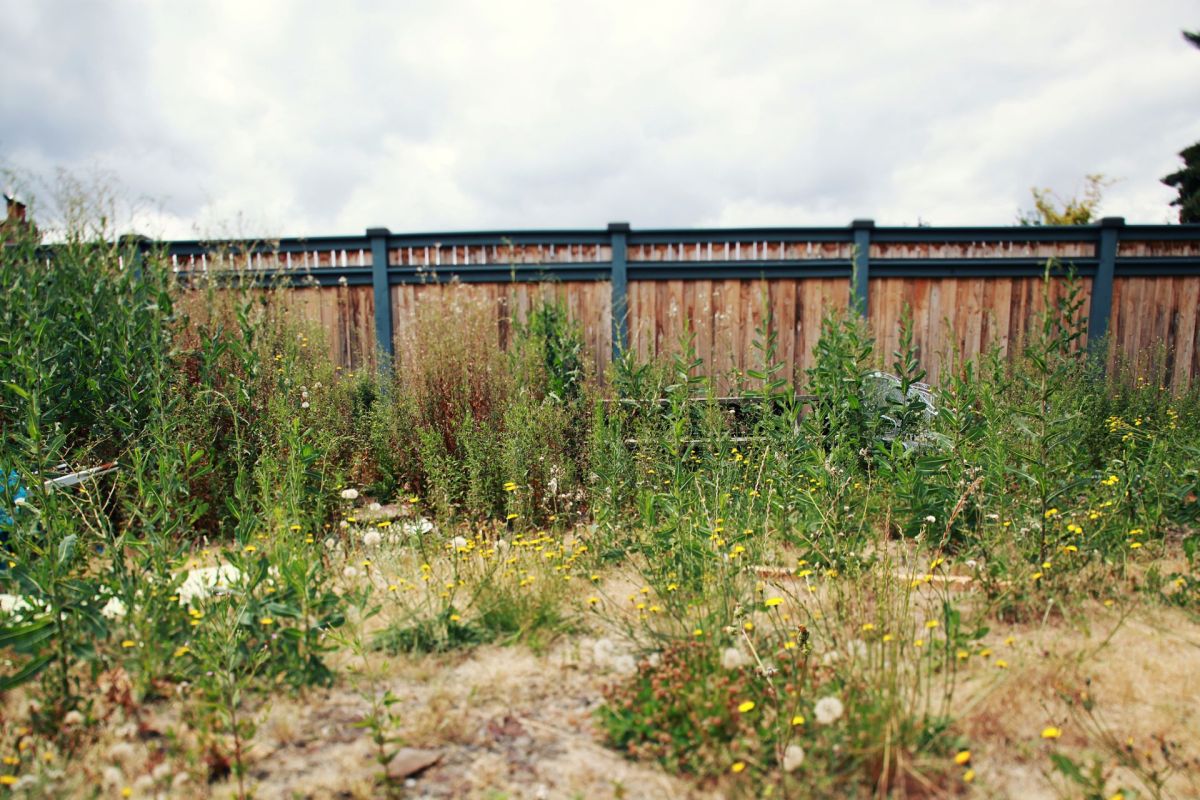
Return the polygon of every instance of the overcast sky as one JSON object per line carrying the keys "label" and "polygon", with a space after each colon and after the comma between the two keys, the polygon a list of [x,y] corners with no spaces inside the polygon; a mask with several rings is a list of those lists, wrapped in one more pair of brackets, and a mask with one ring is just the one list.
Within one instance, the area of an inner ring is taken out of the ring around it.
{"label": "overcast sky", "polygon": [[1093,171],[1115,178],[1101,212],[1141,223],[1176,221],[1172,191],[1158,180],[1178,167],[1177,151],[1200,138],[1200,52],[1182,40],[1180,29],[1200,29],[1200,4],[1193,0],[1034,2],[660,2],[489,0],[482,2],[115,2],[0,0],[0,166],[43,178],[61,168],[79,176],[107,174],[128,199],[146,198],[137,226],[145,233],[176,238],[227,232],[264,236],[360,233],[372,225],[404,231],[601,226],[626,219],[637,228],[675,226],[842,225],[859,216],[887,225],[1010,224],[1036,184],[1070,197]]}

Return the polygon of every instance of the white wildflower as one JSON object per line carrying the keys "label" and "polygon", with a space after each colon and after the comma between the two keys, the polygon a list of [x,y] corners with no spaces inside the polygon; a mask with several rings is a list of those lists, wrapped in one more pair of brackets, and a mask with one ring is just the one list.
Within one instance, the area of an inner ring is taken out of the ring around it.
{"label": "white wildflower", "polygon": [[378,546],[382,540],[382,535],[376,530],[368,530],[363,537],[363,543],[365,547],[372,548]]}
{"label": "white wildflower", "polygon": [[125,605],[118,597],[111,597],[100,611],[101,615],[111,620],[117,620],[122,619],[126,616],[127,610]]}
{"label": "white wildflower", "polygon": [[0,594],[0,611],[9,614],[14,614],[19,612],[32,610],[30,606],[24,597],[18,595],[6,594]]}
{"label": "white wildflower", "polygon": [[375,512],[380,511],[382,507],[380,503],[372,501],[368,506],[368,510]]}
{"label": "white wildflower", "polygon": [[928,524],[932,524],[936,523],[936,517],[932,515],[928,515],[924,518],[924,522]]}
{"label": "white wildflower", "polygon": [[462,536],[455,536],[452,541],[454,548],[456,549],[467,548],[468,542],[466,538]]}
{"label": "white wildflower", "polygon": [[109,747],[108,756],[109,760],[124,765],[133,760],[138,752],[132,743],[125,741],[118,741]]}
{"label": "white wildflower", "polygon": [[346,566],[343,570],[343,575],[345,578],[352,579],[354,578],[359,574],[356,568],[352,566]]}
{"label": "white wildflower", "polygon": [[67,727],[82,725],[84,721],[84,716],[77,710],[70,710],[62,717],[62,724]]}
{"label": "white wildflower", "polygon": [[180,605],[189,605],[213,595],[227,594],[229,588],[239,582],[242,576],[237,568],[229,564],[222,564],[215,567],[200,568],[189,571],[178,591]]}
{"label": "white wildflower", "polygon": [[723,667],[728,670],[734,670],[744,666],[748,663],[746,656],[737,648],[731,647],[723,650],[721,662]]}
{"label": "white wildflower", "polygon": [[818,723],[824,725],[831,724],[841,718],[844,712],[844,707],[842,701],[835,696],[828,696],[818,700],[814,708],[814,715]]}
{"label": "white wildflower", "polygon": [[402,532],[407,535],[419,535],[428,533],[434,530],[434,524],[429,519],[422,517],[412,521],[403,523],[400,527]]}
{"label": "white wildflower", "polygon": [[353,501],[359,497],[359,494],[357,490],[353,488],[349,488],[341,491],[340,495],[342,499]]}
{"label": "white wildflower", "polygon": [[332,550],[337,549],[338,543],[333,537],[328,537],[324,542],[325,549]]}
{"label": "white wildflower", "polygon": [[785,750],[782,764],[784,771],[790,772],[799,768],[803,763],[805,759],[805,751],[799,745],[791,744]]}
{"label": "white wildflower", "polygon": [[301,408],[304,409],[308,409],[310,406],[309,402],[305,401],[301,403]]}

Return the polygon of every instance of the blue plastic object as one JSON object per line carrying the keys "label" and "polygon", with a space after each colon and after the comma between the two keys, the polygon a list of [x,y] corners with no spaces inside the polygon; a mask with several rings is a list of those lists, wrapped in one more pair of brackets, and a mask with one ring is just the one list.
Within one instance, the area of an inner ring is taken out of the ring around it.
{"label": "blue plastic object", "polygon": [[27,489],[20,484],[20,478],[17,472],[10,471],[6,482],[0,489],[0,495],[12,495],[11,500],[5,497],[6,502],[0,503],[0,531],[7,530],[13,526],[15,520],[6,510],[10,503],[15,504],[27,498]]}

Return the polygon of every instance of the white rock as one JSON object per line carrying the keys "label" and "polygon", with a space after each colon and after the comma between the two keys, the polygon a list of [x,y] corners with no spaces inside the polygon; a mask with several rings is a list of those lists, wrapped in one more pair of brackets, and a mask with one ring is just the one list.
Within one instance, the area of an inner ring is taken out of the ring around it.
{"label": "white rock", "polygon": [[631,675],[637,672],[637,663],[633,656],[628,654],[623,654],[613,658],[611,664],[614,671],[624,675]]}

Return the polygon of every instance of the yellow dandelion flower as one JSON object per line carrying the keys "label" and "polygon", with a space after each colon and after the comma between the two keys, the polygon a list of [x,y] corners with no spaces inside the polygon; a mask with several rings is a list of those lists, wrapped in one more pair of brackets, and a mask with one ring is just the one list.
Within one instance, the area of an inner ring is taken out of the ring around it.
{"label": "yellow dandelion flower", "polygon": [[6,756],[2,759],[4,764],[12,766],[20,764],[20,759],[18,757],[10,756]]}
{"label": "yellow dandelion flower", "polygon": [[458,614],[450,614],[449,620],[456,623],[461,621],[461,616]]}
{"label": "yellow dandelion flower", "polygon": [[914,647],[920,648],[924,646],[925,641],[919,638],[914,641]]}
{"label": "yellow dandelion flower", "polygon": [[270,626],[274,624],[275,620],[271,617],[267,616],[269,617],[264,617],[260,619],[260,624],[264,626]]}
{"label": "yellow dandelion flower", "polygon": [[805,722],[805,716],[798,714],[791,717],[791,724],[793,727],[803,725]]}
{"label": "yellow dandelion flower", "polygon": [[774,597],[767,599],[764,603],[764,605],[769,608],[778,606],[782,604],[783,600],[779,597]]}
{"label": "yellow dandelion flower", "polygon": [[1136,542],[1130,542],[1130,549],[1137,549],[1142,547],[1142,543],[1134,541]]}
{"label": "yellow dandelion flower", "polygon": [[966,649],[960,649],[956,651],[956,656],[958,660],[964,660],[968,659],[970,654]]}
{"label": "yellow dandelion flower", "polygon": [[745,762],[739,761],[735,761],[731,766],[731,772],[736,774],[740,773],[745,770],[746,766]]}
{"label": "yellow dandelion flower", "polygon": [[700,628],[697,628],[693,630],[693,635],[697,637],[700,637],[704,635],[704,631]]}
{"label": "yellow dandelion flower", "polygon": [[787,640],[784,645],[784,649],[787,650],[795,649],[797,647],[797,643],[793,640]]}
{"label": "yellow dandelion flower", "polygon": [[962,780],[966,783],[971,783],[975,778],[976,774],[974,769],[968,769],[963,773]]}
{"label": "yellow dandelion flower", "polygon": [[754,630],[754,623],[748,620],[743,624],[743,629],[748,632]]}
{"label": "yellow dandelion flower", "polygon": [[882,637],[882,641],[886,643],[894,640],[894,635],[889,633],[885,633]]}
{"label": "yellow dandelion flower", "polygon": [[751,711],[755,708],[756,704],[754,701],[748,700],[739,704],[738,709],[739,713],[747,713]]}
{"label": "yellow dandelion flower", "polygon": [[1007,669],[1009,665],[1007,661],[1003,659],[999,659],[995,662],[995,666],[1000,669]]}
{"label": "yellow dandelion flower", "polygon": [[257,551],[257,546],[250,544],[252,545],[247,545],[243,548],[243,552],[248,553],[252,553]]}
{"label": "yellow dandelion flower", "polygon": [[971,754],[969,750],[962,750],[955,754],[954,761],[956,765],[966,765],[971,759]]}
{"label": "yellow dandelion flower", "polygon": [[124,640],[120,643],[122,648],[132,648],[136,646],[136,642],[131,640]]}
{"label": "yellow dandelion flower", "polygon": [[186,655],[190,652],[190,648],[186,645],[182,645],[177,648],[174,652],[174,657],[178,658],[182,657]]}
{"label": "yellow dandelion flower", "polygon": [[506,518],[507,520],[511,521],[516,519],[519,518],[519,514],[515,513],[509,513]]}
{"label": "yellow dandelion flower", "polygon": [[1056,516],[1061,512],[1056,507],[1052,507],[1044,512],[1044,518],[1049,519]]}
{"label": "yellow dandelion flower", "polygon": [[928,620],[925,624],[925,628],[931,630],[939,626],[939,620]]}
{"label": "yellow dandelion flower", "polygon": [[1062,733],[1061,729],[1051,726],[1043,729],[1041,733],[1041,739],[1057,739],[1061,737]]}

